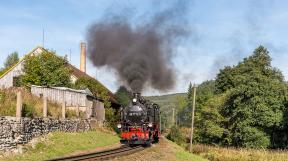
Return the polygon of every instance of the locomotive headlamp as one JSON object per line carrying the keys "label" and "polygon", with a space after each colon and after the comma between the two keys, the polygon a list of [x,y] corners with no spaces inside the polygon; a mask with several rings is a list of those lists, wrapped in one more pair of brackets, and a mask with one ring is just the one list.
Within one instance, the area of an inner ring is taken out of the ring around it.
{"label": "locomotive headlamp", "polygon": [[134,97],[132,101],[135,103],[137,102],[137,99],[135,98]]}
{"label": "locomotive headlamp", "polygon": [[153,126],[151,122],[150,124],[149,122],[148,127],[152,127]]}
{"label": "locomotive headlamp", "polygon": [[121,124],[117,124],[117,128],[121,129],[119,128],[121,128]]}

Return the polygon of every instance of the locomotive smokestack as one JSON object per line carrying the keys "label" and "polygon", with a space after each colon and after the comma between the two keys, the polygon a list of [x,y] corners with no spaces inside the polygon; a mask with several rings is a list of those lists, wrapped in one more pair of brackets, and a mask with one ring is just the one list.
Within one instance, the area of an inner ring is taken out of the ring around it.
{"label": "locomotive smokestack", "polygon": [[132,102],[134,103],[138,102],[141,96],[141,94],[139,93],[133,93],[133,98]]}
{"label": "locomotive smokestack", "polygon": [[141,94],[139,93],[133,93],[133,97],[137,99],[141,97]]}
{"label": "locomotive smokestack", "polygon": [[80,70],[85,73],[86,73],[86,43],[82,42],[81,41],[80,48]]}

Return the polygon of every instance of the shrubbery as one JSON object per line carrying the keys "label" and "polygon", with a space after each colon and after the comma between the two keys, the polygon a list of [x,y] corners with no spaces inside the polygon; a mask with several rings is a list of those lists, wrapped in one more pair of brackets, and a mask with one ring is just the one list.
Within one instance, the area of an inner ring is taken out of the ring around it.
{"label": "shrubbery", "polygon": [[168,139],[180,145],[184,144],[185,142],[185,138],[182,134],[180,130],[177,126],[172,126],[168,135],[167,136]]}
{"label": "shrubbery", "polygon": [[110,97],[108,92],[110,92],[104,86],[94,79],[90,77],[86,76],[82,77],[80,77],[75,83],[75,84],[74,88],[79,89],[84,89],[88,88],[93,94],[94,95],[102,99],[103,99],[104,103],[105,111],[105,118],[107,122],[110,127],[116,126],[116,122],[118,121],[119,117],[116,112],[111,106]]}

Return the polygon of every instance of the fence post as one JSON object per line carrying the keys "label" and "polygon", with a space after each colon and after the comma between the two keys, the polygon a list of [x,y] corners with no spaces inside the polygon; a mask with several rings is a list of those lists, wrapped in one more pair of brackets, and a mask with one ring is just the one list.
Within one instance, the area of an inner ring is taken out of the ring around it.
{"label": "fence post", "polygon": [[66,103],[64,99],[62,102],[62,118],[65,119],[66,117]]}
{"label": "fence post", "polygon": [[47,97],[43,97],[43,117],[46,118],[47,116],[48,108],[47,105],[48,107],[47,102]]}
{"label": "fence post", "polygon": [[17,97],[16,112],[16,117],[21,117],[22,115],[22,106],[23,104],[22,95],[21,91],[18,91],[17,93]]}
{"label": "fence post", "polygon": [[93,101],[87,101],[86,99],[86,119],[92,118],[91,117],[91,112],[93,105]]}
{"label": "fence post", "polygon": [[78,119],[80,116],[80,111],[78,102],[76,108],[76,113]]}

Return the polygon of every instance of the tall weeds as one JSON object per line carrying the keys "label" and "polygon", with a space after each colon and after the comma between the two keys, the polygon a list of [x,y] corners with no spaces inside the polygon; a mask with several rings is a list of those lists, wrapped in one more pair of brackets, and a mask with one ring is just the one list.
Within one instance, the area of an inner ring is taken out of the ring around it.
{"label": "tall weeds", "polygon": [[[9,89],[5,90],[0,90],[0,116],[15,116],[16,114],[16,106],[17,96],[16,94],[18,90],[22,90],[23,105],[22,116],[25,117],[42,117],[43,115],[43,99],[40,98],[32,95],[30,92],[24,89]],[[61,105],[48,101],[48,116],[51,117],[55,118],[59,118],[62,116],[61,113]],[[66,114],[68,118],[73,118],[76,116],[76,112],[68,109]]]}
{"label": "tall weeds", "polygon": [[288,152],[285,150],[278,150],[258,149],[246,149],[242,148],[224,147],[220,147],[204,145],[198,145],[193,145],[193,153],[197,154],[212,161],[288,161]]}

